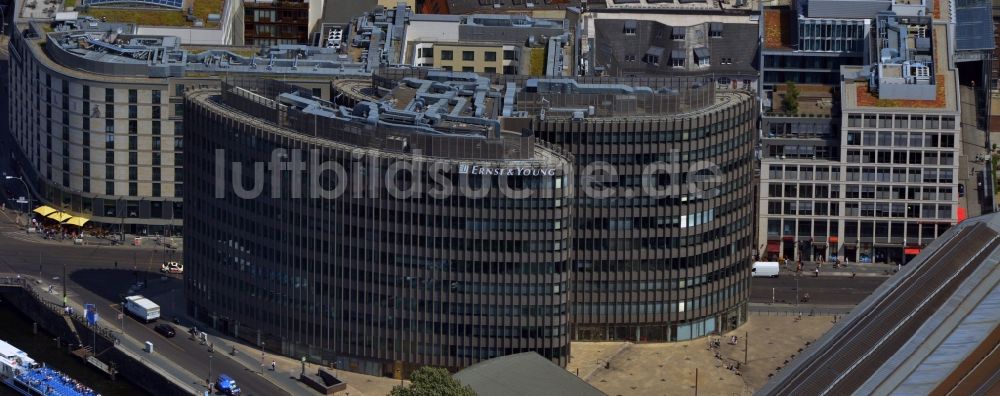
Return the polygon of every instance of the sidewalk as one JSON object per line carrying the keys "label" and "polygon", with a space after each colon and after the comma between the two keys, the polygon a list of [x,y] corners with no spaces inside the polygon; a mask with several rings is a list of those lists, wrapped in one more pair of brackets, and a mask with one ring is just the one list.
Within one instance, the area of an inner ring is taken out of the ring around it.
{"label": "sidewalk", "polygon": [[26,232],[23,225],[18,220],[18,214],[23,220],[23,213],[7,210],[0,210],[0,221],[16,227],[19,231],[11,231],[5,232],[6,236],[26,242],[55,245],[97,246],[124,249],[142,249],[146,250],[155,249],[173,250],[179,252],[183,250],[183,240],[182,236],[168,237],[144,236],[140,238],[140,245],[134,245],[133,241],[136,236],[131,234],[125,234],[125,240],[130,243],[118,243],[109,239],[95,237],[85,234],[80,245],[70,238],[64,239],[45,239],[41,234],[36,232],[30,233]]}
{"label": "sidewalk", "polygon": [[[840,268],[834,268],[832,263],[827,263],[820,265],[820,271],[819,275],[822,277],[832,276],[845,277],[888,277],[896,273],[900,267],[893,264],[871,263],[859,263],[841,264]],[[814,270],[817,266],[816,262],[811,261],[807,262],[803,262],[802,277],[814,277]],[[780,276],[795,276],[795,268],[796,264],[793,262],[789,265],[780,265]]]}
{"label": "sidewalk", "polygon": [[[214,340],[217,356],[223,356],[232,359],[245,367],[249,371],[261,374],[269,381],[294,395],[314,395],[318,393],[298,380],[299,376],[302,371],[302,363],[295,359],[267,352],[263,353],[263,365],[261,350],[220,336],[211,329],[204,329],[209,335],[210,341]],[[391,390],[393,386],[399,385],[400,381],[388,378],[365,375],[329,367],[325,368],[347,384],[345,394],[360,396],[376,396],[387,395]],[[305,363],[305,369],[307,374],[315,375],[318,365],[311,363]],[[184,326],[172,325],[178,329],[178,335],[186,334],[189,328]],[[276,369],[271,371],[271,362],[276,362]],[[235,345],[236,355],[232,355],[232,350]]]}

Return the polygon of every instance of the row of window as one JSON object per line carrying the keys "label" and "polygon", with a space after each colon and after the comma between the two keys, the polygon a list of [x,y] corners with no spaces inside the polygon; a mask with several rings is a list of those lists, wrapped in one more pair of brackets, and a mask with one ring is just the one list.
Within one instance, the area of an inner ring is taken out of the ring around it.
{"label": "row of window", "polygon": [[[116,103],[116,90],[112,88],[104,88],[104,101],[108,103]],[[136,89],[127,89],[127,95],[128,103],[134,104],[139,102],[139,91]],[[162,102],[162,94],[160,90],[150,90],[150,104],[158,104]],[[88,100],[92,99],[91,92],[91,87],[87,85],[82,85],[82,93],[80,98],[84,100]],[[69,81],[65,79],[61,81],[61,93],[64,95],[70,95]],[[52,81],[52,77],[48,74],[44,74],[45,83],[44,87],[51,91],[53,90]]]}
{"label": "row of window", "polygon": [[705,275],[675,279],[670,279],[635,281],[610,281],[606,280],[584,281],[578,280],[572,284],[573,292],[613,292],[664,291],[683,289],[697,286],[708,283],[712,283],[734,274],[738,268],[743,266],[727,267],[710,273]]}
{"label": "row of window", "polygon": [[[926,223],[895,221],[871,221],[850,219],[844,221],[844,237],[853,238],[863,237],[871,241],[872,238],[904,238],[909,241],[927,240],[935,238],[941,235],[952,226],[946,223]],[[808,219],[776,219],[772,218],[767,220],[767,230],[769,238],[784,236],[812,237],[818,240],[823,239],[828,236],[839,236],[838,220]]]}
{"label": "row of window", "polygon": [[574,239],[574,249],[579,250],[626,250],[649,249],[667,249],[694,246],[723,238],[740,231],[749,224],[749,219],[745,217],[718,228],[704,231],[695,235],[676,237],[650,237],[612,238],[582,238]]}
{"label": "row of window", "polygon": [[[864,185],[852,184],[846,186],[845,198],[854,199],[877,199],[918,200],[943,200],[948,201],[952,199],[953,187],[931,187],[892,185]],[[767,183],[768,197],[775,198],[840,198],[840,185],[835,184],[829,185],[821,184]]]}
{"label": "row of window", "polygon": [[745,287],[743,283],[738,283],[719,291],[688,300],[677,302],[626,303],[591,303],[581,302],[573,305],[573,312],[575,316],[590,315],[627,315],[631,316],[640,315],[662,315],[668,313],[681,313],[716,306],[721,302],[740,294]]}
{"label": "row of window", "polygon": [[916,129],[938,129],[955,130],[955,116],[922,115],[910,114],[848,114],[847,126],[852,128],[856,127],[911,130]]}
{"label": "row of window", "polygon": [[788,215],[819,216],[838,216],[840,211],[840,207],[838,202],[817,201],[795,201],[767,200],[767,214],[772,215],[779,215],[784,214]]}
{"label": "row of window", "polygon": [[889,164],[903,165],[907,164],[942,165],[955,165],[955,152],[893,150],[847,150],[846,163]]}
{"label": "row of window", "polygon": [[[464,61],[476,61],[476,51],[461,51],[462,59]],[[440,55],[440,60],[454,60],[454,50],[441,50]],[[493,62],[497,60],[497,51],[484,51],[484,61]],[[504,50],[504,60],[515,60],[515,50]],[[427,48],[422,48],[422,57],[432,57],[433,47],[429,47]]]}
{"label": "row of window", "polygon": [[871,131],[847,131],[847,145],[862,145],[870,147],[880,146],[885,147],[954,147],[955,141],[955,134],[951,133],[936,133],[902,132],[898,131],[894,132],[886,131],[877,132]]}

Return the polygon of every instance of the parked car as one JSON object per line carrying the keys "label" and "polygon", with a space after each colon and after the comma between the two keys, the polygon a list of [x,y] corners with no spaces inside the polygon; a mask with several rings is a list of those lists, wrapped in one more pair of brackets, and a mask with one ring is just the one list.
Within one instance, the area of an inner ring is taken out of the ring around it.
{"label": "parked car", "polygon": [[179,274],[183,273],[184,268],[182,264],[177,262],[171,261],[170,262],[166,262],[161,265],[160,271],[164,273],[168,273]]}
{"label": "parked car", "polygon": [[175,336],[176,332],[174,328],[168,324],[162,323],[155,326],[154,330],[159,333],[165,337],[170,338]]}

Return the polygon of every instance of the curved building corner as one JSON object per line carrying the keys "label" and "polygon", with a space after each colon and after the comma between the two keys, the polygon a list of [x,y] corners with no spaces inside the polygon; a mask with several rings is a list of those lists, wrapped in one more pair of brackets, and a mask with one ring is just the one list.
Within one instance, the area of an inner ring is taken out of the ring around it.
{"label": "curved building corner", "polygon": [[[430,365],[458,369],[494,357],[532,350],[563,366],[569,361],[569,291],[573,217],[571,167],[567,157],[535,140],[521,122],[496,120],[500,97],[484,79],[471,74],[448,82],[413,78],[400,81],[390,90],[377,91],[371,82],[336,85],[356,88],[354,107],[338,106],[276,81],[226,81],[220,90],[193,90],[186,95],[187,168],[185,251],[185,284],[189,313],[217,328],[274,352],[337,364],[338,368],[378,375],[404,376],[419,366]],[[300,160],[307,165],[302,177],[294,176],[281,165]],[[257,163],[265,177],[252,174]],[[377,100],[367,94],[381,92]]]}

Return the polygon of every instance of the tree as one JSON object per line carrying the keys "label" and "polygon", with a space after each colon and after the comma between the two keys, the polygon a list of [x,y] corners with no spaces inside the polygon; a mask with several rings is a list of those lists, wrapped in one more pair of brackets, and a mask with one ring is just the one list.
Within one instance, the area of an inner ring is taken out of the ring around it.
{"label": "tree", "polygon": [[390,396],[475,396],[476,394],[471,387],[463,385],[453,378],[446,369],[424,366],[413,372],[410,377],[411,383],[409,386],[396,385],[390,392]]}
{"label": "tree", "polygon": [[786,91],[784,96],[782,100],[782,106],[786,113],[791,114],[796,114],[798,111],[798,103],[799,91],[794,83],[789,80],[786,84]]}

